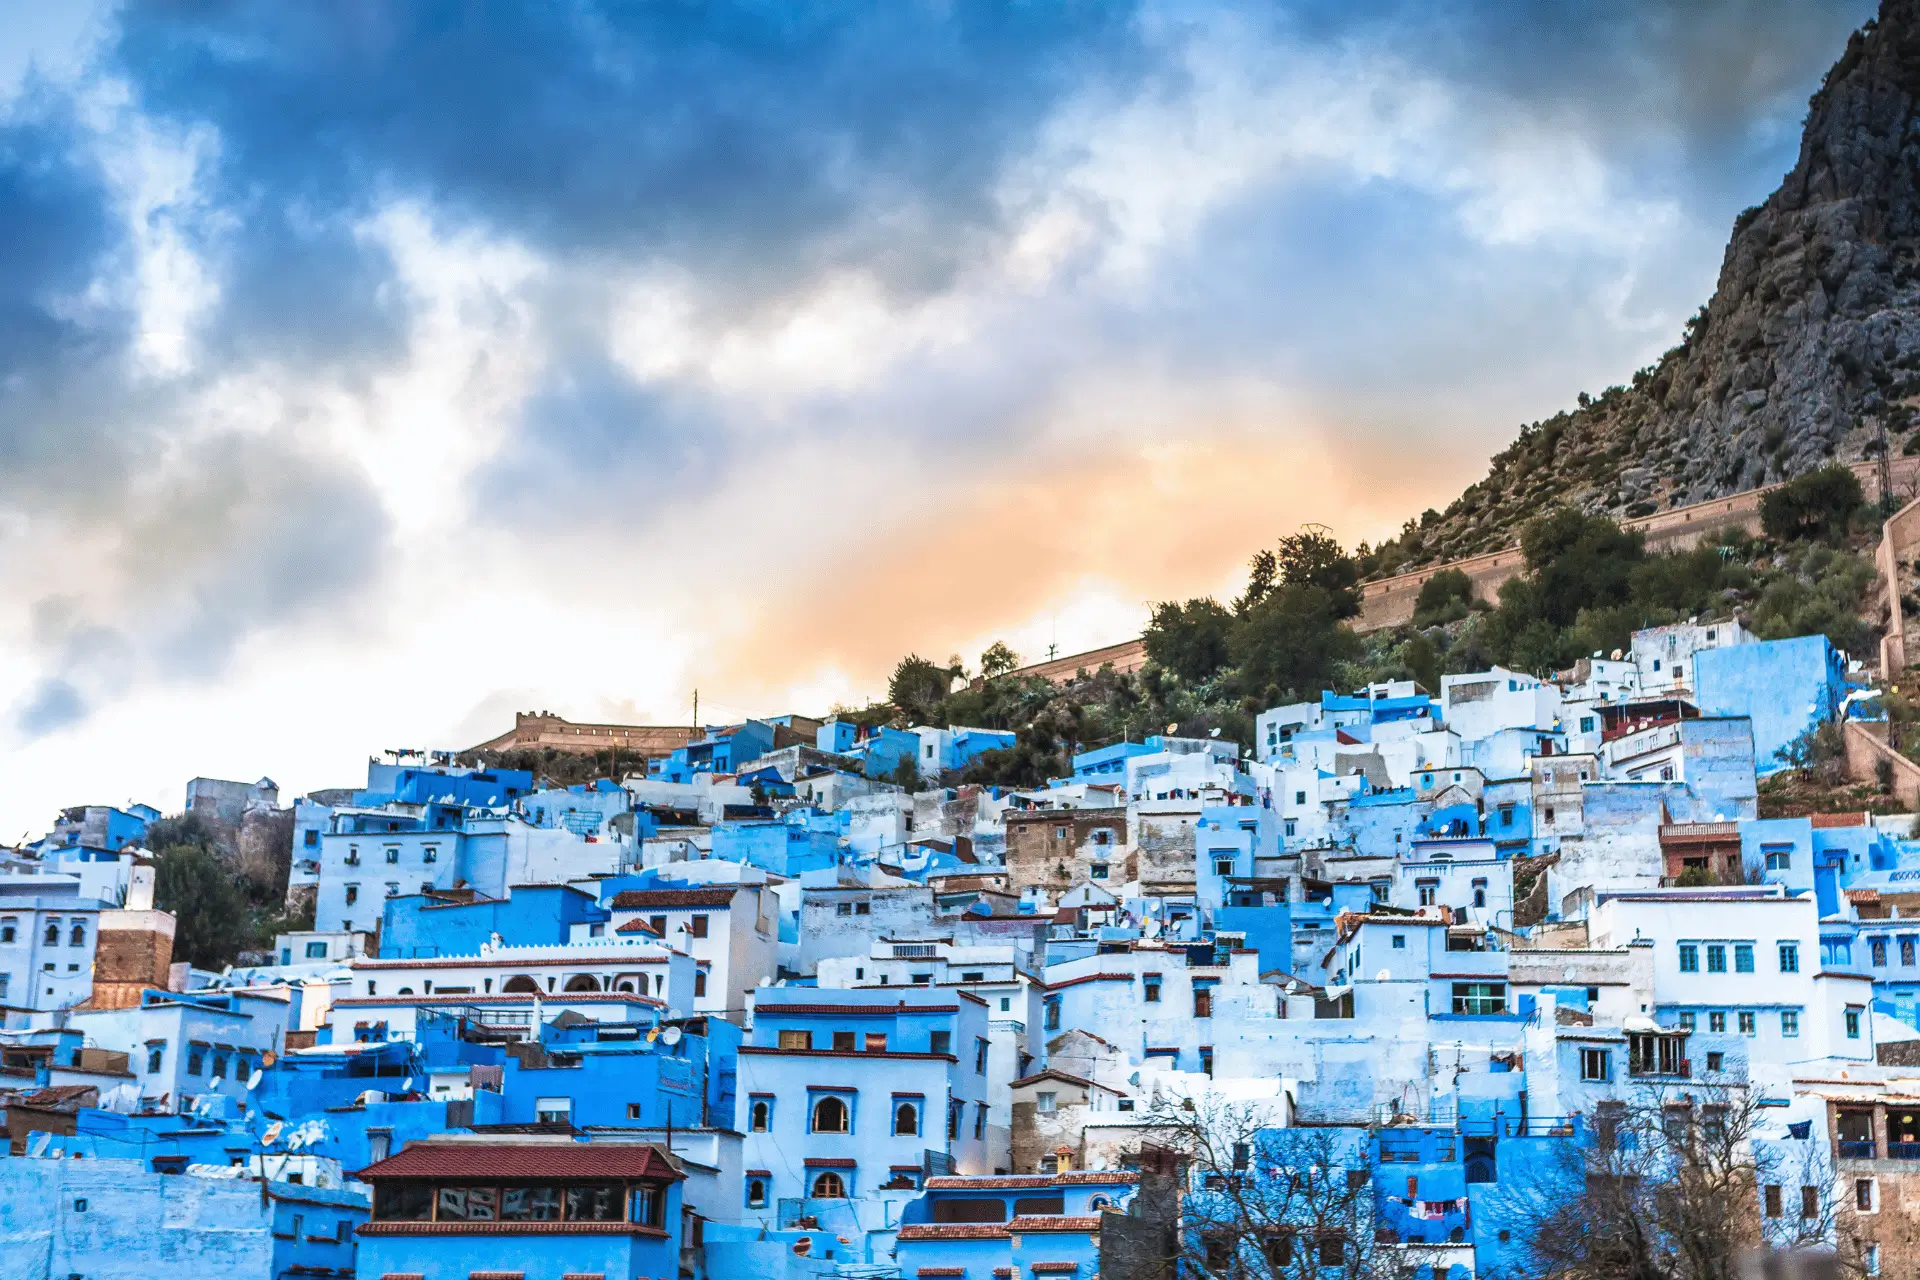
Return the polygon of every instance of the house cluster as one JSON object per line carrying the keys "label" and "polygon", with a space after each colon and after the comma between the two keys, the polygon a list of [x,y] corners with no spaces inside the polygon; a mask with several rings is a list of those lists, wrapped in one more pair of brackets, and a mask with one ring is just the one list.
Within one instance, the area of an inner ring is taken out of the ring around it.
{"label": "house cluster", "polygon": [[[1262,1133],[1323,1132],[1371,1189],[1369,1232],[1265,1241],[1336,1265],[1349,1248],[1386,1249],[1401,1273],[1448,1280],[1512,1270],[1524,1257],[1513,1188],[1648,1096],[1692,1116],[1747,1099],[1793,1178],[1756,1189],[1771,1231],[1796,1232],[1817,1212],[1898,1262],[1911,1250],[1895,1206],[1920,1203],[1920,849],[1907,818],[1758,816],[1759,783],[1824,722],[1872,712],[1861,675],[1821,637],[1760,643],[1733,622],[1657,628],[1550,681],[1502,669],[1339,692],[1262,713],[1251,749],[1214,738],[1151,737],[1081,750],[1068,775],[1027,791],[935,784],[1012,735],[958,726],[875,730],[790,716],[712,729],[618,781],[555,789],[528,773],[401,753],[370,764],[365,788],[314,793],[281,809],[274,787],[195,780],[188,805],[243,832],[290,829],[289,900],[314,916],[262,962],[211,974],[172,961],[175,918],[157,908],[143,841],[154,810],[76,809],[0,865],[0,1079],[11,1158],[0,1159],[0,1240],[57,1276],[141,1276],[186,1258],[246,1275],[406,1280],[884,1276],[996,1280],[1141,1275],[1180,1240],[1182,1198],[1218,1194],[1225,1176],[1168,1141],[1169,1124],[1225,1101],[1259,1115]],[[1287,1177],[1257,1143],[1233,1156],[1245,1177]],[[1222,1275],[1244,1240],[1191,1250]]]}

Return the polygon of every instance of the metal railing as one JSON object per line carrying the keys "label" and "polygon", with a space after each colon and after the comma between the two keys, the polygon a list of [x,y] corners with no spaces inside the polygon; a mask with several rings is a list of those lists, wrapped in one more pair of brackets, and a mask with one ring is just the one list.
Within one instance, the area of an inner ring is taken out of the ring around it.
{"label": "metal railing", "polygon": [[1839,1157],[1853,1159],[1872,1159],[1878,1156],[1878,1143],[1873,1140],[1847,1140],[1843,1139],[1838,1141]]}

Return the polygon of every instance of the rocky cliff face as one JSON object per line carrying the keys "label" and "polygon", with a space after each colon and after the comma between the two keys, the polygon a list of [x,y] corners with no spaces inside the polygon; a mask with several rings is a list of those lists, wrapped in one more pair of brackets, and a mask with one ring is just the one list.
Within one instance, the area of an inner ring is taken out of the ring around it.
{"label": "rocky cliff face", "polygon": [[1812,100],[1797,163],[1771,198],[1737,218],[1712,299],[1689,324],[1683,342],[1624,385],[1528,429],[1495,460],[1488,477],[1389,547],[1378,569],[1442,560],[1511,543],[1521,521],[1561,500],[1617,515],[1643,514],[1777,481],[1833,459],[1852,461],[1875,454],[1883,437],[1896,454],[1920,436],[1920,315],[1920,0],[1883,0],[1879,17],[1856,33]]}

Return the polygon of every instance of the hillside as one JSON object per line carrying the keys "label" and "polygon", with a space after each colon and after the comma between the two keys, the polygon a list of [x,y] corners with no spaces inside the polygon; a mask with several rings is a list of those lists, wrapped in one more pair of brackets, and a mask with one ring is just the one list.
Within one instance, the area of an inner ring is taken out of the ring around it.
{"label": "hillside", "polygon": [[1562,502],[1623,518],[1718,497],[1800,474],[1831,460],[1858,461],[1880,451],[1920,451],[1915,409],[1920,403],[1920,139],[1912,128],[1920,107],[1920,0],[1883,0],[1879,16],[1855,33],[1811,101],[1797,163],[1770,198],[1736,218],[1714,292],[1674,348],[1623,384],[1580,399],[1578,407],[1524,427],[1516,441],[1493,459],[1487,478],[1469,488],[1443,512],[1428,512],[1396,538],[1362,556],[1370,577],[1512,545],[1524,520]]}

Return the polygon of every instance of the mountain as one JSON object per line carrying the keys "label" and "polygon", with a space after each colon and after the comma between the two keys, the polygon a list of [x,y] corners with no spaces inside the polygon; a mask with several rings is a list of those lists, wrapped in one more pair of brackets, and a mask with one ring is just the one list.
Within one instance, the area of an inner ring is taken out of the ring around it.
{"label": "mountain", "polygon": [[1375,575],[1512,544],[1523,520],[1563,502],[1620,516],[1640,515],[1778,481],[1835,459],[1853,462],[1887,447],[1920,451],[1920,432],[1911,433],[1920,403],[1920,0],[1883,0],[1880,14],[1856,32],[1812,99],[1796,165],[1769,199],[1737,217],[1712,298],[1687,325],[1683,341],[1624,385],[1581,398],[1579,407],[1523,429],[1519,440],[1494,458],[1489,474],[1440,514],[1430,513],[1367,560]]}

